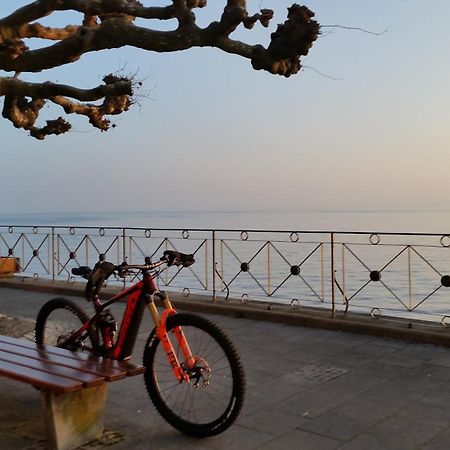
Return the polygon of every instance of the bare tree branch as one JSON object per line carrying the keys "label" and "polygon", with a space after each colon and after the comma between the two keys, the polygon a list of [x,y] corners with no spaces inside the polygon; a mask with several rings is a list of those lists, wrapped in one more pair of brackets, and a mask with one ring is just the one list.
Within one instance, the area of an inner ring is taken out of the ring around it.
{"label": "bare tree branch", "polygon": [[[198,47],[213,47],[249,59],[254,69],[263,70],[288,77],[299,72],[301,65],[300,59],[307,54],[320,33],[320,25],[313,19],[314,15],[308,8],[295,4],[288,8],[287,20],[271,34],[271,41],[267,48],[262,45],[252,45],[230,38],[231,34],[240,26],[251,29],[258,23],[267,28],[273,17],[273,10],[265,9],[251,15],[247,12],[246,0],[228,0],[220,18],[201,29],[196,23],[195,9],[206,7],[206,0],[169,0],[169,6],[145,6],[137,0],[37,0],[0,19],[0,70],[17,74],[13,77],[0,77],[0,96],[4,97],[3,117],[11,121],[15,127],[27,129],[35,137],[41,139],[50,134],[60,134],[70,130],[70,124],[61,118],[48,122],[43,128],[35,125],[45,101],[49,100],[63,109],[66,114],[77,114],[86,116],[94,127],[104,130],[109,129],[110,123],[104,116],[119,114],[127,110],[133,102],[133,79],[106,75],[103,85],[87,90],[49,82],[32,84],[21,81],[18,74],[39,72],[76,62],[87,53],[130,46],[152,52],[173,52]],[[80,13],[80,24],[64,24],[60,27],[49,27],[37,22],[59,11],[71,11]],[[133,23],[137,17],[149,21],[174,19],[177,25],[173,30],[161,31]],[[25,39],[36,39],[47,41],[47,45],[30,49],[25,43]],[[102,104],[85,103],[101,99]]]}

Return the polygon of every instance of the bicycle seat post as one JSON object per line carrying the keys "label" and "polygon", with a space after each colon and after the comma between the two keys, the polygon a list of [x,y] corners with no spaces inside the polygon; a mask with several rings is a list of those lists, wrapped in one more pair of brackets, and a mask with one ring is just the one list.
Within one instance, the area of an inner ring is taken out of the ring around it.
{"label": "bicycle seat post", "polygon": [[98,294],[94,295],[92,302],[93,300],[94,307],[96,312],[100,312],[102,309],[103,304],[101,302],[99,298]]}

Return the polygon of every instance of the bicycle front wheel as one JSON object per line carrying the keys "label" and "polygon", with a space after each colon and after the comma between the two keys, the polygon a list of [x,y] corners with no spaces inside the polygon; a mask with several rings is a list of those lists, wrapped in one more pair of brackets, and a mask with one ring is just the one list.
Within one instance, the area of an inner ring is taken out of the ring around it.
{"label": "bicycle front wheel", "polygon": [[35,340],[37,344],[46,345],[63,348],[73,351],[85,351],[96,355],[98,348],[98,337],[93,327],[89,327],[77,337],[74,333],[78,330],[89,320],[89,316],[85,313],[83,309],[73,302],[64,298],[54,298],[43,305],[39,312],[36,320],[35,333]]}
{"label": "bicycle front wheel", "polygon": [[[154,405],[163,418],[175,428],[189,435],[200,437],[216,435],[227,429],[236,419],[243,405],[245,389],[245,380],[244,371],[237,351],[229,338],[218,326],[206,319],[196,315],[182,313],[169,316],[167,323],[167,332],[177,327],[181,327],[196,362],[194,366],[188,369],[184,362],[185,371],[189,376],[189,382],[181,382],[175,377],[169,364],[166,353],[154,331],[149,337],[144,353],[144,365],[146,369],[144,376],[147,390]],[[180,364],[183,362],[183,356],[175,337],[170,338]]]}

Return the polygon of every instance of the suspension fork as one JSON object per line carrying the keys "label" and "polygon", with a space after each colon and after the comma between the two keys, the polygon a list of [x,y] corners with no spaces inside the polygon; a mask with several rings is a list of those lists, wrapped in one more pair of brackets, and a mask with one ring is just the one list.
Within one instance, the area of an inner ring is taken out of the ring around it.
{"label": "suspension fork", "polygon": [[[166,293],[157,291],[149,297],[148,307],[156,327],[156,334],[162,344],[165,351],[174,376],[181,382],[189,382],[190,378],[179,361],[174,348],[167,331],[167,320],[169,316],[177,313],[173,307]],[[177,326],[171,330],[175,337],[183,356],[186,367],[190,368],[194,366],[196,360],[191,351],[185,335],[181,327]],[[163,303],[164,310],[160,316],[155,303],[155,297],[158,297]]]}

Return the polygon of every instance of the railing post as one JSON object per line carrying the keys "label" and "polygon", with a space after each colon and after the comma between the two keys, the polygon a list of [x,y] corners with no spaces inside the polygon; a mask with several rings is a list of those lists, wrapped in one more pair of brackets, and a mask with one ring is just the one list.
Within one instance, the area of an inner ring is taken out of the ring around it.
{"label": "railing post", "polygon": [[[128,259],[126,253],[126,229],[124,228],[122,228],[122,243],[123,261],[128,261]],[[124,278],[123,281],[123,286],[125,290],[126,284],[126,278]],[[118,261],[118,265],[119,264],[122,262]]]}
{"label": "railing post", "polygon": [[55,229],[52,225],[51,231],[52,230],[52,270],[52,280],[55,281]]}
{"label": "railing post", "polygon": [[268,291],[268,295],[270,298],[271,294],[271,252],[270,247],[271,245],[269,240],[267,243],[268,252],[267,257],[268,267],[267,265],[268,275],[268,281],[267,279],[268,285],[267,284]]}
{"label": "railing post", "polygon": [[[126,248],[126,229],[124,228],[122,228],[122,243],[123,261],[127,261]],[[120,263],[120,261],[117,262]]]}
{"label": "railing post", "polygon": [[335,300],[335,271],[334,250],[334,232],[331,232],[330,236],[331,256],[331,279],[332,287],[331,285],[332,303],[332,308],[331,315],[334,319],[336,313]]}
{"label": "railing post", "polygon": [[213,293],[212,298],[213,302],[216,302],[216,249],[215,234],[215,230],[213,230],[212,233],[212,281],[213,289],[212,287]]}

